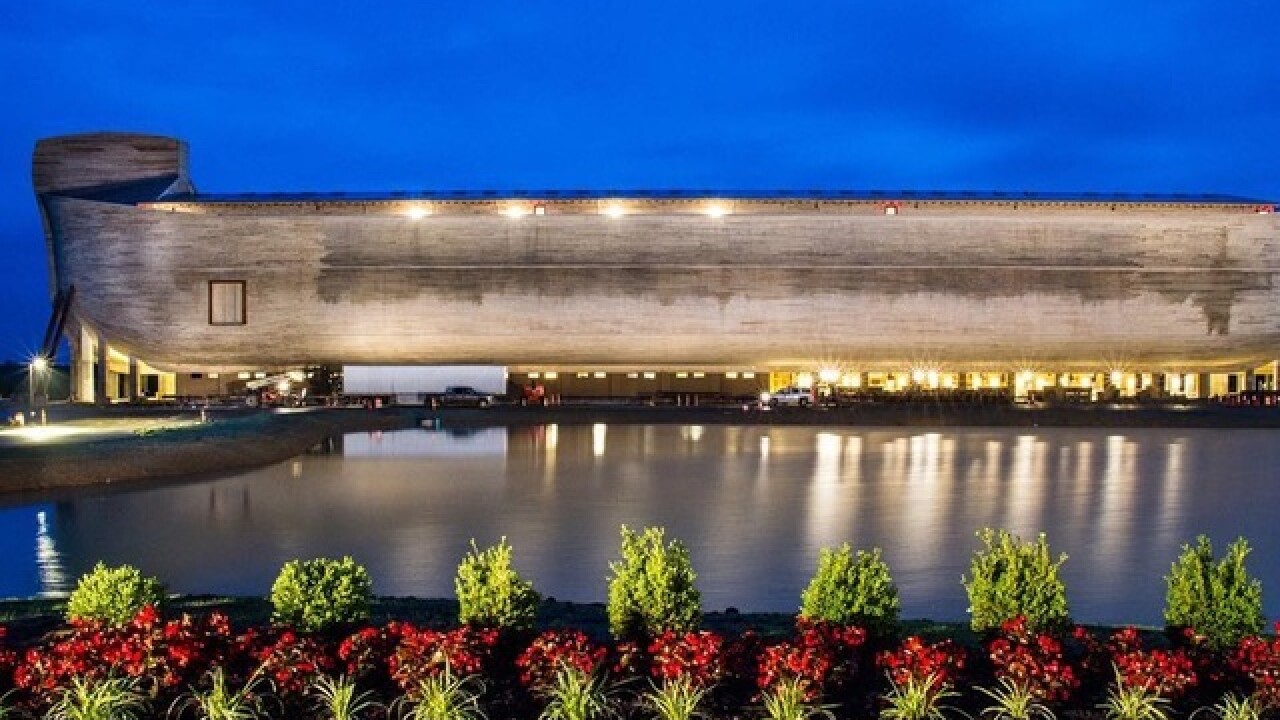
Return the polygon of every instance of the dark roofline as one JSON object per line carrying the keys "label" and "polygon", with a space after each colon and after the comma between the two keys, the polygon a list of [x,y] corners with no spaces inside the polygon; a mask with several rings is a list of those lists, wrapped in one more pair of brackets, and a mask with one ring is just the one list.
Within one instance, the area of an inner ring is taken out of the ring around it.
{"label": "dark roofline", "polygon": [[558,201],[621,199],[677,200],[682,199],[858,201],[887,202],[895,201],[1079,203],[1273,205],[1272,201],[1225,194],[1083,192],[926,191],[904,190],[840,190],[818,189],[801,190],[731,191],[707,189],[647,189],[567,190],[546,189],[542,190],[445,190],[378,192],[316,192],[171,194],[163,198],[164,202],[225,204],[230,203],[288,203],[442,201],[491,201],[512,199]]}

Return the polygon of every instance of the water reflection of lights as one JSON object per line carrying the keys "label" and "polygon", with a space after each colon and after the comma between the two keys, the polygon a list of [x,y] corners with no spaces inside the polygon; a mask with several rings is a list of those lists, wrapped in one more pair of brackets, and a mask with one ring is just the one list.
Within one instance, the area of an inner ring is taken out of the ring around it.
{"label": "water reflection of lights", "polygon": [[1178,538],[1172,536],[1173,529],[1176,525],[1176,516],[1184,483],[1184,446],[1182,440],[1167,444],[1167,454],[1159,512],[1160,542],[1167,547],[1177,543]]}
{"label": "water reflection of lights", "polygon": [[54,539],[49,529],[46,512],[40,510],[36,515],[37,526],[36,541],[36,563],[39,582],[39,597],[52,597],[65,596],[70,588],[61,553],[56,548]]}
{"label": "water reflection of lights", "polygon": [[1101,509],[1099,518],[1096,555],[1100,572],[1105,576],[1117,577],[1124,569],[1124,547],[1131,529],[1132,511],[1136,478],[1135,445],[1121,435],[1111,435],[1106,438],[1105,461],[1103,472],[1101,492]]}
{"label": "water reflection of lights", "polygon": [[598,457],[604,456],[606,447],[607,424],[602,423],[597,423],[592,425],[592,448],[593,456]]}
{"label": "water reflection of lights", "polygon": [[842,489],[841,466],[843,437],[835,433],[819,432],[815,439],[816,460],[810,483],[810,501],[805,525],[808,531],[810,547],[823,547],[837,544],[843,540],[844,525],[841,521],[842,503]]}
{"label": "water reflection of lights", "polygon": [[770,438],[767,436],[761,436],[759,446],[759,452],[762,458],[767,458],[770,451]]}
{"label": "water reflection of lights", "polygon": [[910,533],[904,538],[903,545],[906,554],[913,557],[924,558],[935,556],[941,535],[937,530],[941,525],[946,504],[939,495],[940,449],[940,435],[936,433],[910,436],[906,458],[906,466],[904,494],[904,507],[910,509],[912,524],[918,527],[920,531]]}
{"label": "water reflection of lights", "polygon": [[693,442],[697,442],[703,437],[704,431],[704,427],[700,425],[694,425],[690,426],[681,426],[681,435],[683,439]]}

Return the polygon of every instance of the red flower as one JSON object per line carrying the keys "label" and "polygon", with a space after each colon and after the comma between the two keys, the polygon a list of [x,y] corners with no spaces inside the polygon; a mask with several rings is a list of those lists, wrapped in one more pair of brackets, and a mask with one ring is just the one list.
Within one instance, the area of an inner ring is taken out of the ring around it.
{"label": "red flower", "polygon": [[520,654],[516,661],[521,683],[527,687],[537,688],[549,686],[553,681],[556,673],[564,666],[589,674],[595,671],[608,654],[605,648],[593,642],[582,632],[575,630],[550,630],[542,633]]}
{"label": "red flower", "polygon": [[963,648],[948,639],[928,645],[918,636],[912,636],[905,639],[897,651],[880,653],[877,657],[877,663],[889,673],[891,680],[902,685],[912,679],[923,680],[930,676],[934,677],[939,687],[953,684],[966,662],[966,654]]}
{"label": "red flower", "polygon": [[651,657],[650,672],[656,678],[666,680],[685,679],[700,687],[708,687],[716,684],[724,673],[723,653],[724,638],[718,634],[707,631],[678,634],[672,631],[666,631],[655,638],[647,648]]}
{"label": "red flower", "polygon": [[1006,679],[1026,688],[1037,698],[1046,702],[1067,700],[1080,683],[1075,670],[1064,660],[1062,642],[1048,633],[1029,633],[1024,617],[1019,616],[1002,624],[1001,635],[988,645],[988,652],[998,678]]}

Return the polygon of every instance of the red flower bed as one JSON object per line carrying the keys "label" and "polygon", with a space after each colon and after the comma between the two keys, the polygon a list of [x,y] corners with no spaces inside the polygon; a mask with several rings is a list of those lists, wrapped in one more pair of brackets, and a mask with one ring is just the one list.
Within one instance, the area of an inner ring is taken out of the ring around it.
{"label": "red flower bed", "polygon": [[1184,649],[1164,650],[1144,650],[1138,631],[1132,627],[1127,627],[1113,634],[1107,646],[1112,661],[1119,675],[1120,682],[1129,687],[1140,687],[1153,691],[1170,700],[1179,698],[1189,689],[1197,684],[1198,680],[1193,661]]}
{"label": "red flower bed", "polygon": [[90,622],[73,622],[69,631],[44,645],[29,648],[13,670],[14,687],[26,692],[35,706],[46,706],[58,689],[67,685],[72,677],[102,678],[112,673],[142,680],[144,691],[155,694],[165,688],[182,687],[194,682],[211,667],[225,662],[236,653],[241,641],[232,634],[228,618],[217,612],[196,620],[188,616],[162,623],[154,607],[146,607],[126,626],[113,628]]}
{"label": "red flower bed", "polygon": [[446,671],[460,677],[481,673],[498,642],[499,635],[496,630],[464,626],[447,631],[418,628],[406,623],[390,623],[387,631],[399,637],[399,641],[388,660],[389,676],[405,691],[416,688],[421,680],[437,676]]}
{"label": "red flower bed", "polygon": [[658,636],[649,644],[648,651],[651,659],[650,672],[656,678],[664,680],[687,680],[698,687],[711,687],[719,681],[725,672],[723,652],[725,643],[723,637],[715,633],[706,631],[680,634],[668,631]]}
{"label": "red flower bed", "polygon": [[[1266,707],[1274,709],[1280,708],[1280,637],[1265,638],[1254,636],[1250,636],[1242,639],[1227,660],[1230,669],[1247,679],[1251,685],[1252,695]],[[1274,630],[1280,636],[1280,622],[1276,622]]]}
{"label": "red flower bed", "polygon": [[907,637],[896,651],[880,653],[877,657],[878,666],[886,670],[893,683],[904,684],[912,680],[922,681],[932,676],[940,687],[954,684],[966,665],[967,655],[964,649],[948,639],[927,645],[919,636]]}
{"label": "red flower bed", "polygon": [[323,674],[332,672],[338,665],[329,650],[315,638],[301,635],[292,631],[258,633],[252,630],[245,634],[242,644],[259,663],[263,676],[271,680],[278,695],[300,696]]}
{"label": "red flower bed", "polygon": [[[550,684],[561,667],[592,674],[604,668],[661,681],[686,680],[701,688],[714,688],[714,710],[728,716],[784,679],[798,681],[809,701],[825,698],[852,713],[874,712],[878,675],[857,672],[873,658],[862,628],[800,621],[789,638],[767,643],[751,631],[728,637],[714,632],[662,633],[641,647],[631,642],[604,646],[577,629],[542,632],[515,657],[496,631],[468,626],[442,631],[398,622],[362,629],[338,641],[281,628],[256,628],[237,634],[223,613],[165,621],[149,607],[122,628],[77,622],[16,653],[5,646],[6,632],[0,626],[0,669],[18,692],[11,698],[21,711],[38,717],[75,676],[94,680],[114,675],[135,678],[159,714],[191,686],[206,683],[209,669],[223,667],[235,684],[256,673],[269,680],[284,717],[309,713],[306,692],[321,675],[345,674],[386,702],[447,670],[458,676],[484,674],[498,690],[486,701],[502,710],[502,717],[535,717],[531,697],[514,686],[537,688]],[[1051,633],[1032,633],[1020,617],[1006,623],[985,648],[995,676],[1019,684],[1045,703],[1075,701],[1080,708],[1092,708],[1113,681],[1113,665],[1124,686],[1144,688],[1193,707],[1226,692],[1250,691],[1269,709],[1280,709],[1280,638],[1248,637],[1226,656],[1194,643],[1147,649],[1138,630],[1129,627],[1103,638],[1078,627],[1067,641]],[[914,636],[874,656],[875,663],[897,684],[933,676],[939,689],[960,684],[967,669],[967,652],[949,639],[931,643]]]}
{"label": "red flower bed", "polygon": [[770,690],[782,679],[797,679],[805,687],[807,699],[812,700],[823,694],[825,687],[834,675],[845,681],[856,666],[855,651],[865,643],[866,631],[858,627],[799,621],[797,625],[797,636],[791,640],[764,647],[758,664],[757,685],[760,690]]}
{"label": "red flower bed", "polygon": [[1064,702],[1081,684],[1073,667],[1065,660],[1062,642],[1050,633],[1030,633],[1024,617],[1020,616],[1002,624],[999,636],[988,644],[988,653],[997,678],[1007,680],[1027,689],[1038,699],[1045,702]]}
{"label": "red flower bed", "polygon": [[520,681],[524,686],[536,688],[549,686],[561,667],[569,667],[587,674],[593,673],[604,660],[608,653],[606,648],[593,642],[579,630],[552,630],[541,633],[517,658],[516,665],[520,673]]}

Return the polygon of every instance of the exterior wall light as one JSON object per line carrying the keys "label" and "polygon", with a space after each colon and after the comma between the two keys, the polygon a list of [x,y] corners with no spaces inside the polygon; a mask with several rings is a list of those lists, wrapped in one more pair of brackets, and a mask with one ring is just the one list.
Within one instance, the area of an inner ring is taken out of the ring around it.
{"label": "exterior wall light", "polygon": [[721,218],[727,214],[726,208],[721,203],[713,203],[704,208],[704,213],[709,217],[717,219]]}
{"label": "exterior wall light", "polygon": [[534,206],[534,215],[539,216],[546,215],[546,209],[547,209],[545,204],[539,203]]}
{"label": "exterior wall light", "polygon": [[839,379],[840,375],[838,370],[831,368],[824,368],[820,370],[818,375],[821,382],[825,384],[830,384],[834,383]]}
{"label": "exterior wall light", "polygon": [[416,205],[409,208],[405,214],[411,219],[418,220],[431,214],[430,210],[420,205]]}
{"label": "exterior wall light", "polygon": [[517,219],[529,214],[528,209],[524,207],[516,205],[513,205],[506,208],[501,213],[510,218]]}
{"label": "exterior wall light", "polygon": [[604,208],[603,213],[609,217],[614,219],[622,217],[626,214],[622,206],[617,203],[610,203]]}

